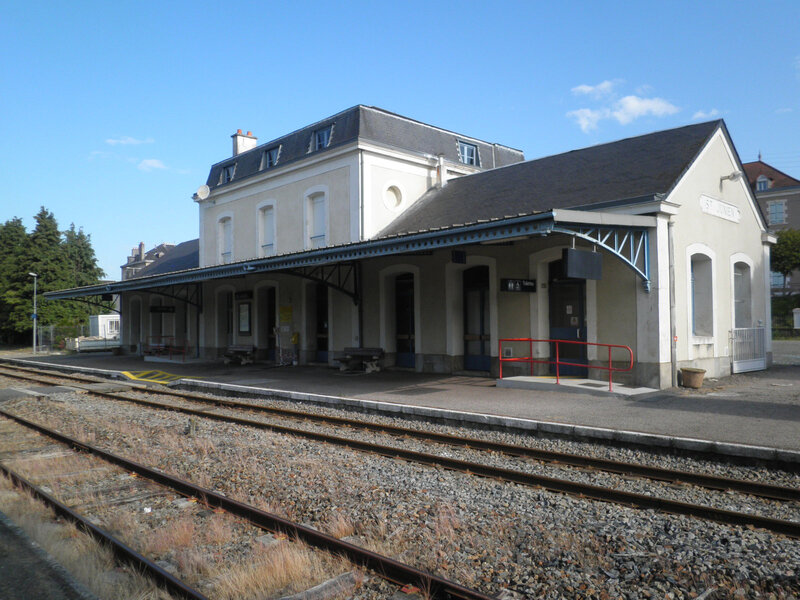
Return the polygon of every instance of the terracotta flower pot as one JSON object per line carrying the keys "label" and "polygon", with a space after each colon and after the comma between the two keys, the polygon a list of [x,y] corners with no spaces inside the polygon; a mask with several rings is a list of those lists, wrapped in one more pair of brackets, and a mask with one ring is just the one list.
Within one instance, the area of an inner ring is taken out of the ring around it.
{"label": "terracotta flower pot", "polygon": [[689,388],[698,389],[702,387],[703,379],[706,372],[704,369],[690,368],[680,368],[681,376],[681,386]]}

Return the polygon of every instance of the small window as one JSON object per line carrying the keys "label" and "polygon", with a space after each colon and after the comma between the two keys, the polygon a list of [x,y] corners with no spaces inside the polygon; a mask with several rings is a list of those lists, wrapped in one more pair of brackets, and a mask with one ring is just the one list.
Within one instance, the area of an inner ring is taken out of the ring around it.
{"label": "small window", "polygon": [[220,174],[220,184],[231,182],[234,178],[236,167],[235,162],[233,165],[224,166]]}
{"label": "small window", "polygon": [[317,130],[314,133],[312,142],[314,151],[319,150],[327,147],[330,143],[332,131],[332,126],[329,126],[323,129]]}
{"label": "small window", "polygon": [[786,204],[785,200],[777,200],[767,202],[768,214],[768,225],[781,224],[785,224],[787,221],[787,217]]}
{"label": "small window", "polygon": [[769,189],[769,179],[763,175],[762,175],[757,178],[756,185],[756,191],[765,191]]}
{"label": "small window", "polygon": [[788,278],[784,278],[783,274],[777,272],[771,271],[770,276],[771,288],[783,288],[788,281]]}
{"label": "small window", "polygon": [[478,166],[478,153],[476,145],[458,141],[458,146],[460,161],[465,164]]}
{"label": "small window", "polygon": [[273,167],[278,163],[280,152],[280,146],[276,147],[265,150],[262,156],[262,160],[260,169],[262,170],[267,169]]}

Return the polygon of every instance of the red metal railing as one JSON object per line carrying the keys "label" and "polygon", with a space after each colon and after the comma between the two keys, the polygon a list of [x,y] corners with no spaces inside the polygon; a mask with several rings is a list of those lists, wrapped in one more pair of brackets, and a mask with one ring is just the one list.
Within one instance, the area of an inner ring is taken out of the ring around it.
{"label": "red metal railing", "polygon": [[[582,368],[606,370],[609,374],[609,391],[613,391],[612,376],[614,372],[623,372],[630,371],[633,366],[633,354],[630,347],[623,345],[619,345],[567,340],[522,338],[505,338],[499,340],[499,377],[503,379],[503,362],[525,362],[530,364],[530,374],[533,375],[533,364],[556,364],[556,383],[560,384],[560,366],[573,366]],[[567,344],[608,348],[608,366],[596,365],[563,361],[560,357],[560,344]],[[528,356],[503,358],[503,342],[523,343],[527,341],[529,349]],[[542,343],[555,344],[555,360],[535,358],[533,354],[533,343]],[[614,348],[627,350],[629,358],[628,366],[624,368],[612,366],[612,352]]]}
{"label": "red metal railing", "polygon": [[182,361],[185,362],[188,349],[188,341],[184,341],[182,345],[174,336],[149,336],[146,344],[143,349],[144,354],[160,356],[167,355],[170,361],[174,355],[178,355],[182,357]]}

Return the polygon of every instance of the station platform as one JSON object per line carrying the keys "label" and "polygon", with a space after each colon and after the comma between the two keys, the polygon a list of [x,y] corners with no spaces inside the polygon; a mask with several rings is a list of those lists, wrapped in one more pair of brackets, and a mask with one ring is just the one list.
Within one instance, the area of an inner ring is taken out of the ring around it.
{"label": "station platform", "polygon": [[36,599],[59,600],[97,600],[97,598],[74,580],[70,574],[57,563],[1,512],[0,514],[0,598],[7,600],[27,600]]}
{"label": "station platform", "polygon": [[[191,381],[196,387],[268,394],[391,413],[414,414],[463,422],[631,443],[730,454],[800,463],[800,366],[792,358],[767,370],[705,381],[701,390],[676,388],[632,394],[611,393],[601,387],[583,388],[578,394],[573,387],[540,381],[534,390],[500,386],[495,379],[457,375],[442,375],[390,370],[367,374],[348,374],[325,366],[271,367],[262,364],[224,366],[221,360],[207,363],[145,363],[141,358],[106,354],[46,355],[0,354],[0,358],[31,361],[42,365],[55,364],[88,372],[100,370],[109,375],[154,373],[156,368],[168,375],[163,383]],[[785,356],[800,356],[800,348],[786,346]],[[780,358],[780,342],[775,342],[776,358]]]}

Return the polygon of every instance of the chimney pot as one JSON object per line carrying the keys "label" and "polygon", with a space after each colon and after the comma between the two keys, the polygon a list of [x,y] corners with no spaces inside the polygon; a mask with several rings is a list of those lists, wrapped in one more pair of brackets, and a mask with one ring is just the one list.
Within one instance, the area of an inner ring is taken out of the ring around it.
{"label": "chimney pot", "polygon": [[236,133],[231,136],[233,141],[233,156],[237,156],[237,155],[255,148],[257,144],[257,139],[249,130],[245,136],[239,128]]}

